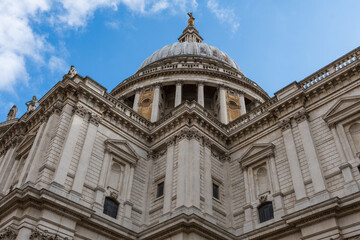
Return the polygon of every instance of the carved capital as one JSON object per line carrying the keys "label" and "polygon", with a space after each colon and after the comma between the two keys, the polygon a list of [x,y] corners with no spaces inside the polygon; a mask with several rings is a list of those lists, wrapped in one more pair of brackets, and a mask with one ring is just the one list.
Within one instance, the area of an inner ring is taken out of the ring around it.
{"label": "carved capital", "polygon": [[229,155],[228,154],[224,154],[220,156],[220,159],[223,161],[230,161],[231,159]]}
{"label": "carved capital", "polygon": [[86,116],[87,112],[88,112],[86,108],[80,105],[81,106],[75,106],[77,107],[73,110],[75,114],[83,118]]}
{"label": "carved capital", "polygon": [[94,126],[99,126],[99,124],[101,121],[101,117],[95,114],[91,114],[91,116],[89,120],[90,123],[96,125]]}
{"label": "carved capital", "polygon": [[167,148],[168,147],[175,145],[176,141],[176,137],[174,137],[176,136],[172,137],[168,140],[166,144],[167,144]]}
{"label": "carved capital", "polygon": [[284,131],[288,129],[291,129],[291,120],[289,119],[285,119],[281,121],[278,123],[278,126],[282,129],[280,130]]}
{"label": "carved capital", "polygon": [[17,236],[17,232],[13,229],[9,227],[6,228],[1,231],[0,232],[0,240],[6,239],[7,240],[15,240]]}
{"label": "carved capital", "polygon": [[300,123],[308,119],[309,116],[307,111],[303,110],[302,110],[298,112],[294,115],[294,118],[296,122],[296,123]]}
{"label": "carved capital", "polygon": [[210,139],[206,137],[204,137],[203,140],[203,145],[206,147],[211,148],[212,143]]}
{"label": "carved capital", "polygon": [[53,234],[48,232],[47,230],[44,230],[37,228],[34,230],[33,230],[31,234],[29,239],[32,240],[74,240],[71,238],[58,236],[57,234]]}

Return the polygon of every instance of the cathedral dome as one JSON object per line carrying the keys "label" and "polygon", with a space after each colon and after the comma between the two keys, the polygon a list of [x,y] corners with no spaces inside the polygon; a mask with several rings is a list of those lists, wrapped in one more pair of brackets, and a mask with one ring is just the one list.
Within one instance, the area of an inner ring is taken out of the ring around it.
{"label": "cathedral dome", "polygon": [[203,57],[217,60],[222,62],[237,70],[242,73],[242,72],[234,60],[232,59],[224,52],[215,47],[202,42],[177,42],[170,45],[168,45],[160,49],[155,52],[143,62],[139,69],[139,70],[153,63],[163,59],[168,58],[183,56],[192,56]]}

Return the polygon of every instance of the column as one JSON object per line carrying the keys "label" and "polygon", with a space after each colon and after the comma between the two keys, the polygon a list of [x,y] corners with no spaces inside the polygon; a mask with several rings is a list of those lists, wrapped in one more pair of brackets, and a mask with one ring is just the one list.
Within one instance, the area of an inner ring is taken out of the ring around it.
{"label": "column", "polygon": [[163,212],[164,214],[170,212],[171,210],[172,187],[173,179],[173,168],[174,156],[175,138],[171,138],[167,144],[166,161],[166,169],[164,185],[164,193]]}
{"label": "column", "polygon": [[209,139],[204,139],[204,210],[206,214],[212,215],[213,211],[212,206],[212,185],[211,164],[212,164],[211,159],[211,143]]}
{"label": "column", "polygon": [[140,90],[137,90],[134,98],[133,109],[135,112],[138,112],[139,99],[140,95]]}
{"label": "column", "polygon": [[226,89],[224,87],[220,87],[219,90],[219,102],[220,106],[219,117],[220,122],[227,124],[228,122],[227,115],[226,98]]}
{"label": "column", "polygon": [[240,101],[240,107],[241,115],[247,114],[246,113],[246,109],[245,100],[244,93],[240,93],[239,95]]}
{"label": "column", "polygon": [[285,146],[285,148],[289,164],[291,175],[295,193],[295,197],[297,201],[299,201],[306,198],[306,192],[304,182],[302,175],[298,157],[294,140],[291,128],[291,124],[290,119],[286,119],[281,122],[280,125],[281,128]]}
{"label": "column", "polygon": [[35,183],[37,179],[39,169],[42,163],[42,158],[44,153],[45,153],[50,141],[51,137],[51,133],[57,122],[59,118],[58,112],[54,112],[49,118],[46,124],[42,138],[40,140],[39,146],[35,154],[34,158],[34,162],[32,163],[30,167],[29,172],[24,182],[28,182]]}
{"label": "column", "polygon": [[198,89],[197,100],[198,104],[202,106],[203,108],[204,106],[204,83],[200,82],[199,84],[198,82]]}
{"label": "column", "polygon": [[91,157],[91,155],[96,138],[96,135],[100,120],[100,117],[96,115],[91,115],[89,122],[89,124],[86,135],[85,134],[85,139],[80,156],[80,158],[74,179],[72,189],[72,191],[78,194],[79,195],[81,195],[86,176]]}
{"label": "column", "polygon": [[174,107],[176,107],[181,104],[182,100],[182,82],[177,82],[176,85],[175,99],[175,103]]}
{"label": "column", "polygon": [[26,159],[25,158],[25,163],[21,173],[18,180],[17,187],[20,188],[24,180],[25,175],[29,175],[28,169],[33,165],[32,163],[36,153],[39,148],[41,140],[43,137],[43,133],[47,123],[45,120],[44,122],[42,122],[38,130],[34,141],[32,145],[29,153]]}
{"label": "column", "polygon": [[359,191],[359,187],[354,178],[352,174],[351,165],[348,161],[348,160],[345,154],[337,131],[335,125],[331,126],[330,127],[335,143],[340,158],[341,164],[339,167],[342,172],[343,177],[345,182],[344,187],[344,191],[345,195],[349,195],[351,194]]}
{"label": "column", "polygon": [[152,105],[151,122],[156,122],[158,120],[159,114],[159,110],[160,92],[160,85],[156,85],[154,89],[154,93]]}
{"label": "column", "polygon": [[[298,125],[299,130],[304,150],[305,155],[307,160],[314,190],[315,194],[326,191],[326,186],[324,177],[322,172],[320,163],[318,159],[318,156],[313,139],[311,134],[310,127],[308,120],[308,114],[306,111],[302,110],[295,115],[294,118]],[[324,196],[324,200],[330,197],[327,192],[327,196]]]}
{"label": "column", "polygon": [[78,137],[84,118],[86,114],[86,110],[82,107],[77,107],[71,121],[70,126],[66,140],[64,144],[59,162],[54,176],[53,183],[56,185],[60,186],[64,186],[67,175],[73,155],[74,150],[76,146],[76,144]]}

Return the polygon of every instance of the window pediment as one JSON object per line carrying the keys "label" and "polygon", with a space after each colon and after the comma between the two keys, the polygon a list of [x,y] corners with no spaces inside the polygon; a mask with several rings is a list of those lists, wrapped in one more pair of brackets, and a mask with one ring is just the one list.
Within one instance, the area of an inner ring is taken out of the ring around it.
{"label": "window pediment", "polygon": [[360,111],[360,96],[358,95],[356,96],[344,97],[339,99],[328,111],[323,117],[324,120],[330,125],[336,124],[338,122]]}
{"label": "window pediment", "polygon": [[126,141],[122,140],[121,140],[110,139],[105,141],[106,151],[108,151],[114,155],[118,157],[132,165],[136,165],[137,161],[138,161],[139,157],[135,151]]}
{"label": "window pediment", "polygon": [[242,168],[245,168],[251,165],[256,163],[261,160],[269,156],[274,155],[274,150],[275,146],[271,143],[261,143],[259,144],[254,144],[247,150],[245,152],[240,158],[239,160],[238,160]]}

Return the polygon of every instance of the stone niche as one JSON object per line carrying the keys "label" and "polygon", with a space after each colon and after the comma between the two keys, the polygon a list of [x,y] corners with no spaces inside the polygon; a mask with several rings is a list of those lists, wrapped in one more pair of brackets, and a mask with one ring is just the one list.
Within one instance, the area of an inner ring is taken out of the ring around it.
{"label": "stone niche", "polygon": [[[247,209],[244,211],[251,211],[251,213],[245,213],[245,215],[253,216],[258,214],[259,218],[257,221],[250,217],[246,219],[248,228],[254,224],[255,227],[260,227],[261,225],[259,213],[254,212],[262,206],[268,204],[272,204],[274,218],[279,219],[283,214],[283,206],[282,195],[281,193],[275,165],[275,157],[274,152],[275,146],[271,143],[257,143],[259,144],[254,144],[246,151],[244,153],[239,160],[240,165],[243,170],[246,190],[246,203]],[[267,221],[264,224],[270,223],[274,221]]]}

